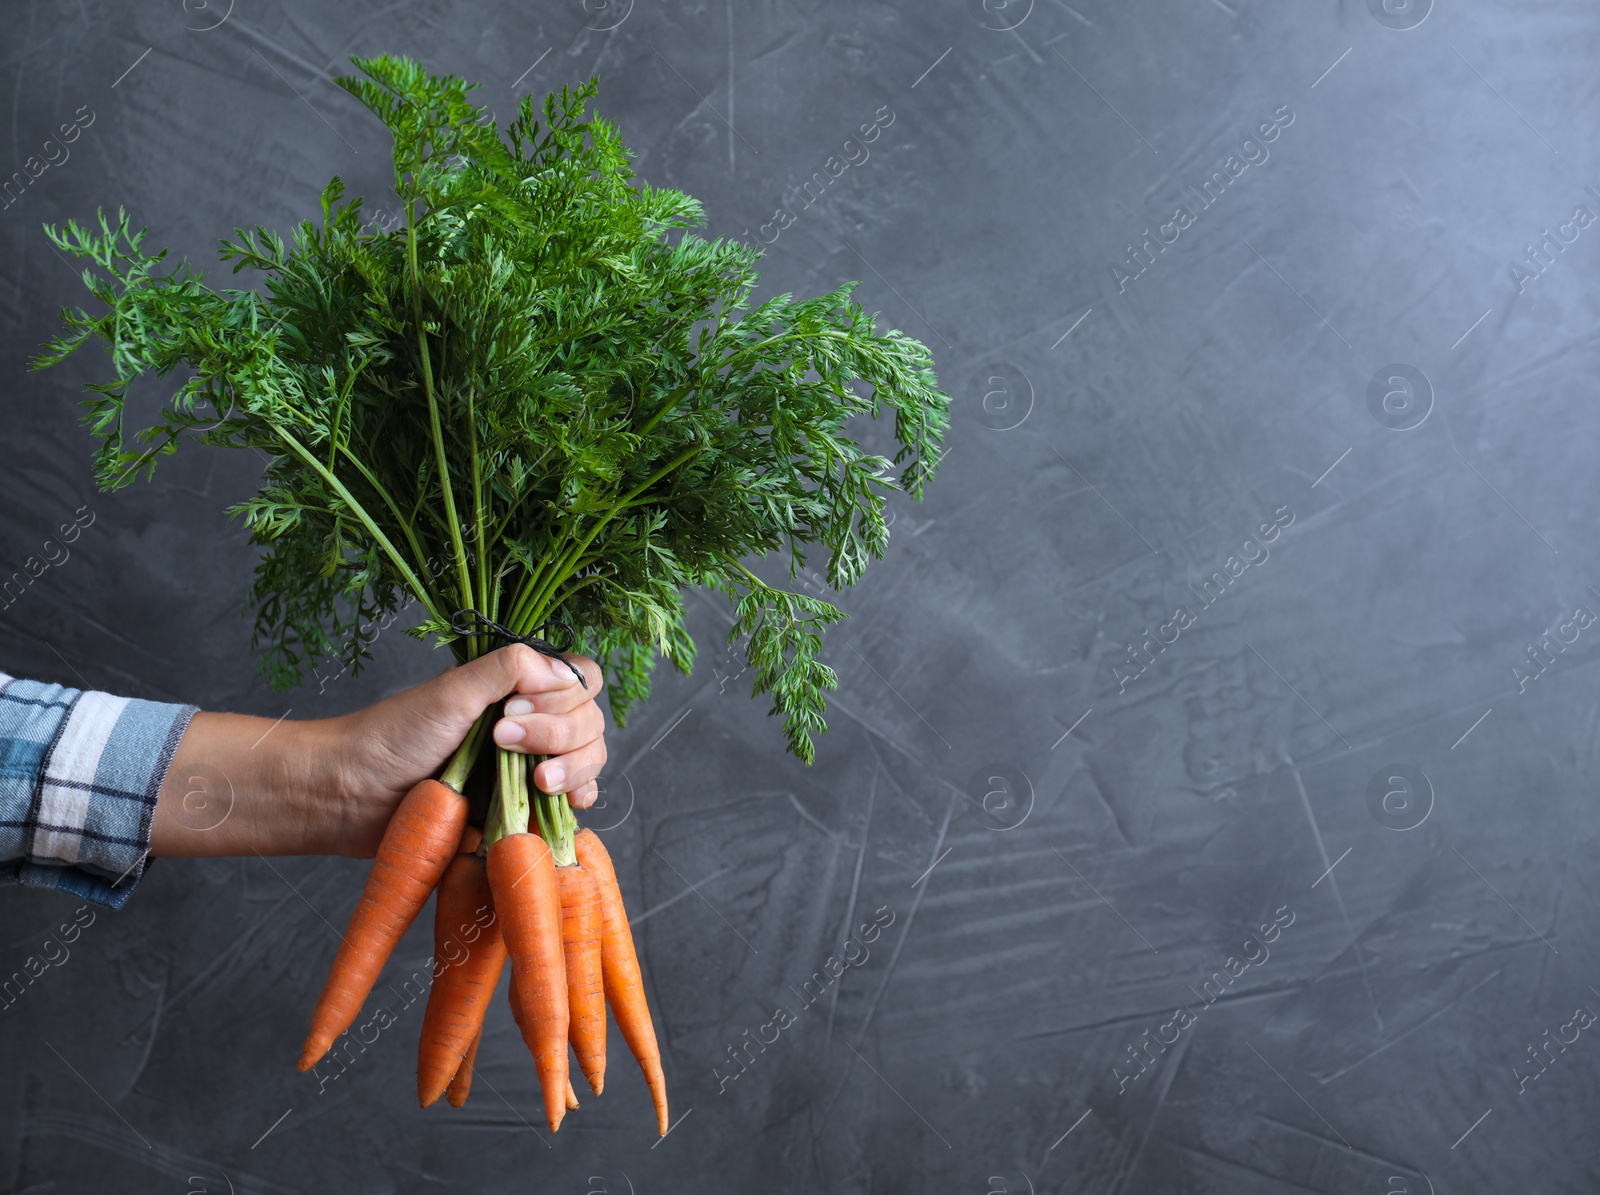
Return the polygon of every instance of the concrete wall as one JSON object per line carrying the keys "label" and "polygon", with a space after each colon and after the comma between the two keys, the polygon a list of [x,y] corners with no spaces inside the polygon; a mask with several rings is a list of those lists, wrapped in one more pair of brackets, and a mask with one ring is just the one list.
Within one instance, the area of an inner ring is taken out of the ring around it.
{"label": "concrete wall", "polygon": [[[351,709],[431,674],[440,659],[391,633],[370,672],[276,696],[257,680],[240,603],[253,552],[224,509],[254,491],[253,461],[187,448],[148,485],[97,494],[76,404],[90,363],[33,376],[24,363],[82,289],[38,225],[124,204],[156,243],[208,264],[220,234],[309,217],[330,174],[383,203],[387,136],[331,79],[352,53],[401,52],[478,81],[491,107],[595,74],[646,178],[702,197],[712,234],[767,239],[766,293],[814,293],[857,278],[866,305],[931,347],[956,408],[949,461],[922,505],[897,500],[890,554],[842,604],[824,656],[842,679],[815,767],[800,767],[720,650],[727,615],[720,598],[690,603],[703,659],[612,740],[610,844],[633,912],[680,1123],[656,1144],[643,1085],[614,1034],[612,1082],[551,1140],[539,1125],[536,1077],[502,1001],[494,1008],[468,1107],[416,1109],[414,1007],[324,1088],[292,1068],[307,1016],[367,868],[347,859],[159,861],[132,904],[95,922],[0,1015],[0,1188],[9,1191],[1094,1192],[1591,1190],[1597,1049],[1576,1010],[1600,1010],[1594,931],[1597,590],[1594,364],[1599,202],[1593,69],[1600,25],[1589,4],[1338,2],[578,3],[10,3],[5,5],[3,175],[24,172],[0,218],[0,575],[11,577],[84,507],[93,524],[0,612],[0,669],[135,695],[301,719]],[[76,902],[12,889],[0,898],[0,976],[20,968]],[[419,929],[390,965],[396,989],[430,954]],[[827,960],[879,920],[836,979]]]}

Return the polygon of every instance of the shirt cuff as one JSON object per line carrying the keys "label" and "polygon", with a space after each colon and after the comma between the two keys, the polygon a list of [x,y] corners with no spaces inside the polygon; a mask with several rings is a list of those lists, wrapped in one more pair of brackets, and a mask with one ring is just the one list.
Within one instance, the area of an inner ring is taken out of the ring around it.
{"label": "shirt cuff", "polygon": [[0,882],[63,890],[107,907],[122,908],[147,869],[151,824],[156,800],[179,743],[198,707],[141,700],[0,676],[0,861]]}

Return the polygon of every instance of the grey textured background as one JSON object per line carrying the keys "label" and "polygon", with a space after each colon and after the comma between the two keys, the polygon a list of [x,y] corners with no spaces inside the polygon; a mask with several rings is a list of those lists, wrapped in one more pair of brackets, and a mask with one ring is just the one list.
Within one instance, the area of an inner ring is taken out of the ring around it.
{"label": "grey textured background", "polygon": [[[815,767],[798,766],[721,651],[720,603],[694,604],[703,661],[691,679],[668,675],[633,728],[612,734],[610,841],[636,925],[680,1124],[655,1145],[643,1085],[613,1034],[613,1083],[545,1141],[533,1068],[497,1002],[467,1108],[415,1108],[415,1009],[323,1092],[292,1068],[307,1018],[367,866],[348,860],[160,862],[125,912],[102,912],[71,953],[0,1017],[0,1188],[18,1192],[848,1191],[853,1192],[1576,1192],[1596,1189],[1596,1032],[1560,1047],[1580,1007],[1600,1011],[1593,897],[1600,632],[1574,610],[1600,611],[1593,461],[1597,226],[1519,286],[1509,266],[1581,206],[1600,215],[1595,73],[1600,14],[1580,0],[1413,3],[1212,1],[585,4],[11,3],[0,61],[8,174],[85,105],[93,125],[0,216],[0,572],[8,575],[86,503],[94,526],[0,618],[0,667],[14,673],[273,716],[314,717],[355,707],[431,674],[438,658],[390,634],[371,673],[275,697],[256,680],[240,601],[252,551],[224,508],[253,490],[251,461],[186,449],[150,485],[98,496],[74,403],[85,367],[30,376],[23,364],[80,288],[38,225],[124,203],[157,243],[204,263],[233,226],[304,219],[331,173],[382,203],[388,140],[331,78],[351,53],[400,52],[481,81],[491,107],[600,73],[600,110],[619,121],[646,178],[702,197],[712,234],[768,236],[767,291],[815,292],[860,277],[862,301],[931,346],[956,409],[948,463],[922,506],[898,501],[890,556],[851,594],[825,654],[842,679]],[[0,902],[0,972],[16,967],[74,901],[13,889]],[[795,992],[878,909],[892,924],[813,1006]],[[729,1055],[784,1005],[797,1021],[719,1092]],[[882,107],[894,118],[810,204],[794,188],[848,154]],[[1181,234],[1125,286],[1114,275],[1147,231]],[[1177,638],[1126,684],[1146,631]],[[398,978],[429,956],[419,929],[391,965]],[[1531,682],[1528,650],[1545,635],[1551,659]],[[1267,545],[1245,543],[1275,516],[1289,525]],[[1402,392],[1395,363],[1426,379]]]}

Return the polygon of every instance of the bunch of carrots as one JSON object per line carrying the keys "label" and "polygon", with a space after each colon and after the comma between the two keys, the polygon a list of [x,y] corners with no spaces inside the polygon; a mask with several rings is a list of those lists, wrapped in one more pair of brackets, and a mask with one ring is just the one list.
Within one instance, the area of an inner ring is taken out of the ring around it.
{"label": "bunch of carrots", "polygon": [[[386,829],[370,874],[316,1007],[298,1069],[309,1070],[354,1022],[392,951],[435,892],[435,976],[423,1019],[417,1073],[419,1102],[426,1108],[443,1096],[459,1108],[468,1096],[484,1019],[508,956],[513,969],[508,990],[512,1012],[537,1068],[551,1131],[578,1102],[569,1075],[569,1046],[595,1095],[605,1087],[607,1002],[648,1083],[662,1136],[669,1126],[664,1074],[628,920],[611,860],[599,837],[577,826],[565,796],[528,791],[528,756],[497,749],[497,793],[484,829],[468,824],[469,803],[462,790],[488,719],[479,722],[438,780],[423,779],[405,796]],[[459,927],[480,923],[486,906],[494,916],[467,945],[456,937]],[[465,954],[446,955],[450,945],[465,946]]]}
{"label": "bunch of carrots", "polygon": [[[845,615],[825,599],[768,582],[744,562],[784,551],[796,577],[813,549],[825,555],[828,587],[852,587],[889,545],[888,493],[919,500],[938,463],[950,409],[925,348],[852,300],[853,282],[811,299],[782,294],[753,306],[759,252],[735,240],[701,238],[705,212],[691,195],[637,181],[617,126],[587,110],[597,79],[547,96],[541,114],[528,95],[507,123],[470,99],[475,84],[381,55],[336,80],[388,129],[401,225],[377,229],[335,176],[322,191],[322,221],[301,221],[289,239],[261,225],[222,241],[221,258],[257,279],[246,289],[213,289],[195,268],[146,251],[126,212],[46,230],[57,251],[86,260],[85,283],[103,310],[63,310],[64,331],[33,362],[39,369],[65,360],[92,338],[105,342],[112,376],[90,385],[85,419],[98,439],[96,478],[107,490],[127,486],[186,440],[247,449],[268,462],[257,494],[235,507],[262,552],[250,592],[268,679],[287,689],[323,656],[357,669],[370,654],[369,618],[419,602],[427,616],[407,632],[448,647],[462,664],[515,639],[559,656],[535,631],[564,625],[573,647],[603,664],[615,725],[648,696],[658,659],[690,673],[697,647],[687,628],[686,591],[717,591],[732,604],[728,643],[743,642],[753,695],[769,694],[792,753],[809,764],[837,676],[820,658],[823,631]],[[607,1002],[651,1089],[661,1133],[669,1127],[660,1055],[616,878],[600,840],[578,827],[565,795],[529,791],[527,756],[502,751],[476,769],[489,722],[482,718],[437,779],[421,781],[396,810],[317,1007],[300,1066],[311,1067],[353,1022],[395,946],[435,891],[439,948],[485,904],[495,915],[461,958],[435,974],[418,1055],[420,1102],[465,1100],[488,1002],[509,956],[513,1011],[537,1066],[552,1130],[572,1104],[568,1047],[597,1095],[604,1081]],[[133,387],[169,376],[184,380],[148,425],[124,406]],[[892,413],[893,459],[865,449],[852,429]],[[491,772],[495,791],[486,808],[475,800]]]}

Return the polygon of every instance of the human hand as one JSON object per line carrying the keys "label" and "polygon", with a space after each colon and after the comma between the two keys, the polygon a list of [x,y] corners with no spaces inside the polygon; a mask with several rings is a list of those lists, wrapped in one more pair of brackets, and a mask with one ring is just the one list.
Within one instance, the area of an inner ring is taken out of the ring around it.
{"label": "human hand", "polygon": [[325,720],[273,723],[271,719],[205,712],[196,715],[181,741],[158,798],[151,833],[151,855],[324,854],[372,857],[396,805],[419,779],[437,774],[483,711],[506,697],[507,714],[492,727],[495,744],[517,752],[551,756],[530,773],[534,785],[544,792],[567,792],[574,807],[585,808],[597,798],[597,777],[606,760],[605,717],[596,700],[604,683],[597,664],[584,656],[567,656],[589,681],[586,690],[563,663],[514,643],[357,712]]}

